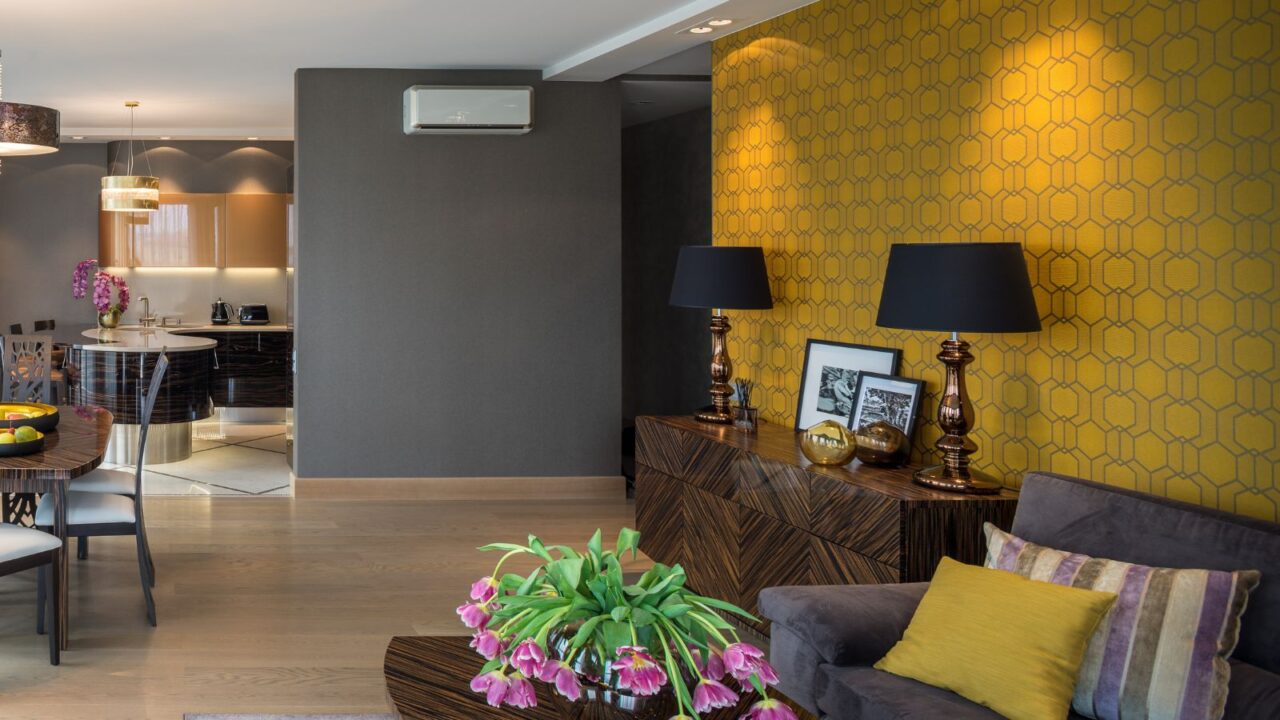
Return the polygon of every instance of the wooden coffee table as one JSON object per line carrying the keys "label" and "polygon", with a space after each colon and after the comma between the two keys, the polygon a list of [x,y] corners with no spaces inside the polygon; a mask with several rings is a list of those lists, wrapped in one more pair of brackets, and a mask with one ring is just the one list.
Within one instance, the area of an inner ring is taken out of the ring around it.
{"label": "wooden coffee table", "polygon": [[[470,691],[469,682],[485,662],[469,647],[470,637],[418,636],[392,637],[385,656],[384,670],[389,696],[395,708],[405,720],[566,720],[602,720],[613,716],[596,714],[593,707],[580,703],[569,703],[558,696],[544,683],[535,682],[538,704],[535,709],[489,708],[482,695]],[[701,716],[708,720],[737,720],[756,699],[745,695],[737,708],[720,710]],[[812,720],[813,716],[789,702],[801,719]],[[663,714],[662,720],[675,713]]]}

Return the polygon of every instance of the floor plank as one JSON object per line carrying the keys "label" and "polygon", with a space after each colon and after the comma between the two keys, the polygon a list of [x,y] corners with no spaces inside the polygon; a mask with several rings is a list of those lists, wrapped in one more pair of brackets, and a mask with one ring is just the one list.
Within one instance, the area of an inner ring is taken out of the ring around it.
{"label": "floor plank", "polygon": [[473,550],[491,540],[520,541],[531,531],[552,543],[583,545],[597,526],[608,535],[633,522],[633,506],[626,502],[423,502],[303,500],[292,498],[147,498],[145,505],[158,574],[156,593],[160,627],[147,627],[131,538],[92,538],[88,561],[73,561],[71,571],[72,647],[59,668],[48,666],[46,639],[34,634],[34,572],[0,579],[0,716],[8,720],[94,717],[103,720],[180,719],[184,712],[385,712],[388,706],[381,669],[384,650],[392,635],[464,633],[454,613],[474,579],[488,573],[498,557]]}

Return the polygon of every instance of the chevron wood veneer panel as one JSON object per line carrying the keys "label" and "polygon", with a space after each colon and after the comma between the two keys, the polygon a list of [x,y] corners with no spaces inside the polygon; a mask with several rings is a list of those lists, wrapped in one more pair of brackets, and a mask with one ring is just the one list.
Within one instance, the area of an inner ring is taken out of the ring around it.
{"label": "chevron wood veneer panel", "polygon": [[686,446],[686,453],[682,478],[690,484],[724,498],[732,498],[737,487],[738,479],[738,464],[744,454],[741,450],[731,445],[712,439],[697,437],[689,437]]}
{"label": "chevron wood veneer panel", "polygon": [[638,422],[636,429],[636,458],[645,458],[645,464],[670,476],[681,477],[683,473],[688,435],[666,424],[649,422]]}
{"label": "chevron wood veneer panel", "polygon": [[678,480],[641,464],[637,469],[636,496],[636,524],[641,536],[641,550],[655,561],[670,565],[685,562],[685,527],[682,496],[685,485]]}
{"label": "chevron wood veneer panel", "polygon": [[[740,549],[739,566],[739,605],[752,613],[758,615],[758,597],[761,590],[769,586],[811,584],[808,560],[810,537],[808,533],[749,508],[739,506]],[[762,619],[762,623],[748,623],[762,632],[768,633],[769,622]]]}
{"label": "chevron wood veneer panel", "polygon": [[815,584],[875,584],[899,582],[900,574],[897,568],[825,540],[811,534],[809,546],[809,555],[810,583]]}
{"label": "chevron wood veneer panel", "polygon": [[740,536],[738,506],[725,499],[691,486],[686,486],[683,496],[686,528],[686,569],[690,586],[702,594],[736,603],[740,602],[739,579],[739,564]]}
{"label": "chevron wood veneer panel", "polygon": [[812,532],[846,547],[891,565],[897,565],[901,555],[901,538],[902,504],[898,499],[822,475],[811,475],[811,502],[814,509],[810,519]]}
{"label": "chevron wood veneer panel", "polygon": [[744,505],[796,527],[804,528],[810,525],[810,477],[803,469],[795,465],[768,459],[754,454],[744,453],[739,460],[737,471],[738,478],[736,500]]}

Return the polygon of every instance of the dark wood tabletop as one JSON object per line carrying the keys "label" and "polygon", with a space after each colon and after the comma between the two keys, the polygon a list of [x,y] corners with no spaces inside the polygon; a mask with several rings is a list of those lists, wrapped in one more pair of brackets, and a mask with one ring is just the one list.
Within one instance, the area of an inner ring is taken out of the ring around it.
{"label": "dark wood tabletop", "polygon": [[[545,683],[534,682],[538,707],[528,709],[492,708],[487,705],[483,696],[470,691],[469,682],[485,662],[469,646],[470,638],[451,636],[399,636],[392,638],[385,655],[384,668],[389,697],[404,720],[614,720],[614,716],[586,703],[570,703],[551,691]],[[757,698],[744,694],[739,706],[700,715],[706,720],[737,720]],[[803,720],[814,717],[793,703],[789,703]],[[676,713],[674,707],[662,712],[655,720],[666,720]]]}
{"label": "dark wood tabletop", "polygon": [[45,445],[41,452],[15,457],[0,457],[0,494],[32,493],[46,496],[43,502],[53,502],[55,521],[53,531],[62,541],[62,548],[55,559],[54,570],[58,578],[54,600],[55,610],[60,619],[60,647],[67,649],[68,627],[66,497],[67,487],[72,479],[88,473],[100,465],[104,456],[113,421],[111,413],[101,408],[90,406],[59,406],[59,423],[56,429],[45,434]]}

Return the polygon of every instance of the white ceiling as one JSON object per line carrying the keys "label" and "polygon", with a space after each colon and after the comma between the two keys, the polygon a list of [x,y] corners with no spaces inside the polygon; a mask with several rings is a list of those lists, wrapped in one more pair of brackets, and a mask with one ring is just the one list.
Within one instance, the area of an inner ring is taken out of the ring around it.
{"label": "white ceiling", "polygon": [[[126,135],[129,120],[122,103],[129,98],[142,101],[137,118],[140,135],[182,138],[292,138],[293,71],[305,67],[539,68],[549,80],[603,80],[802,5],[810,0],[340,0],[0,0],[0,49],[4,56],[4,99],[51,106],[61,110],[64,136],[84,135],[89,141]],[[678,32],[709,17],[732,17],[736,24],[709,36]]]}

